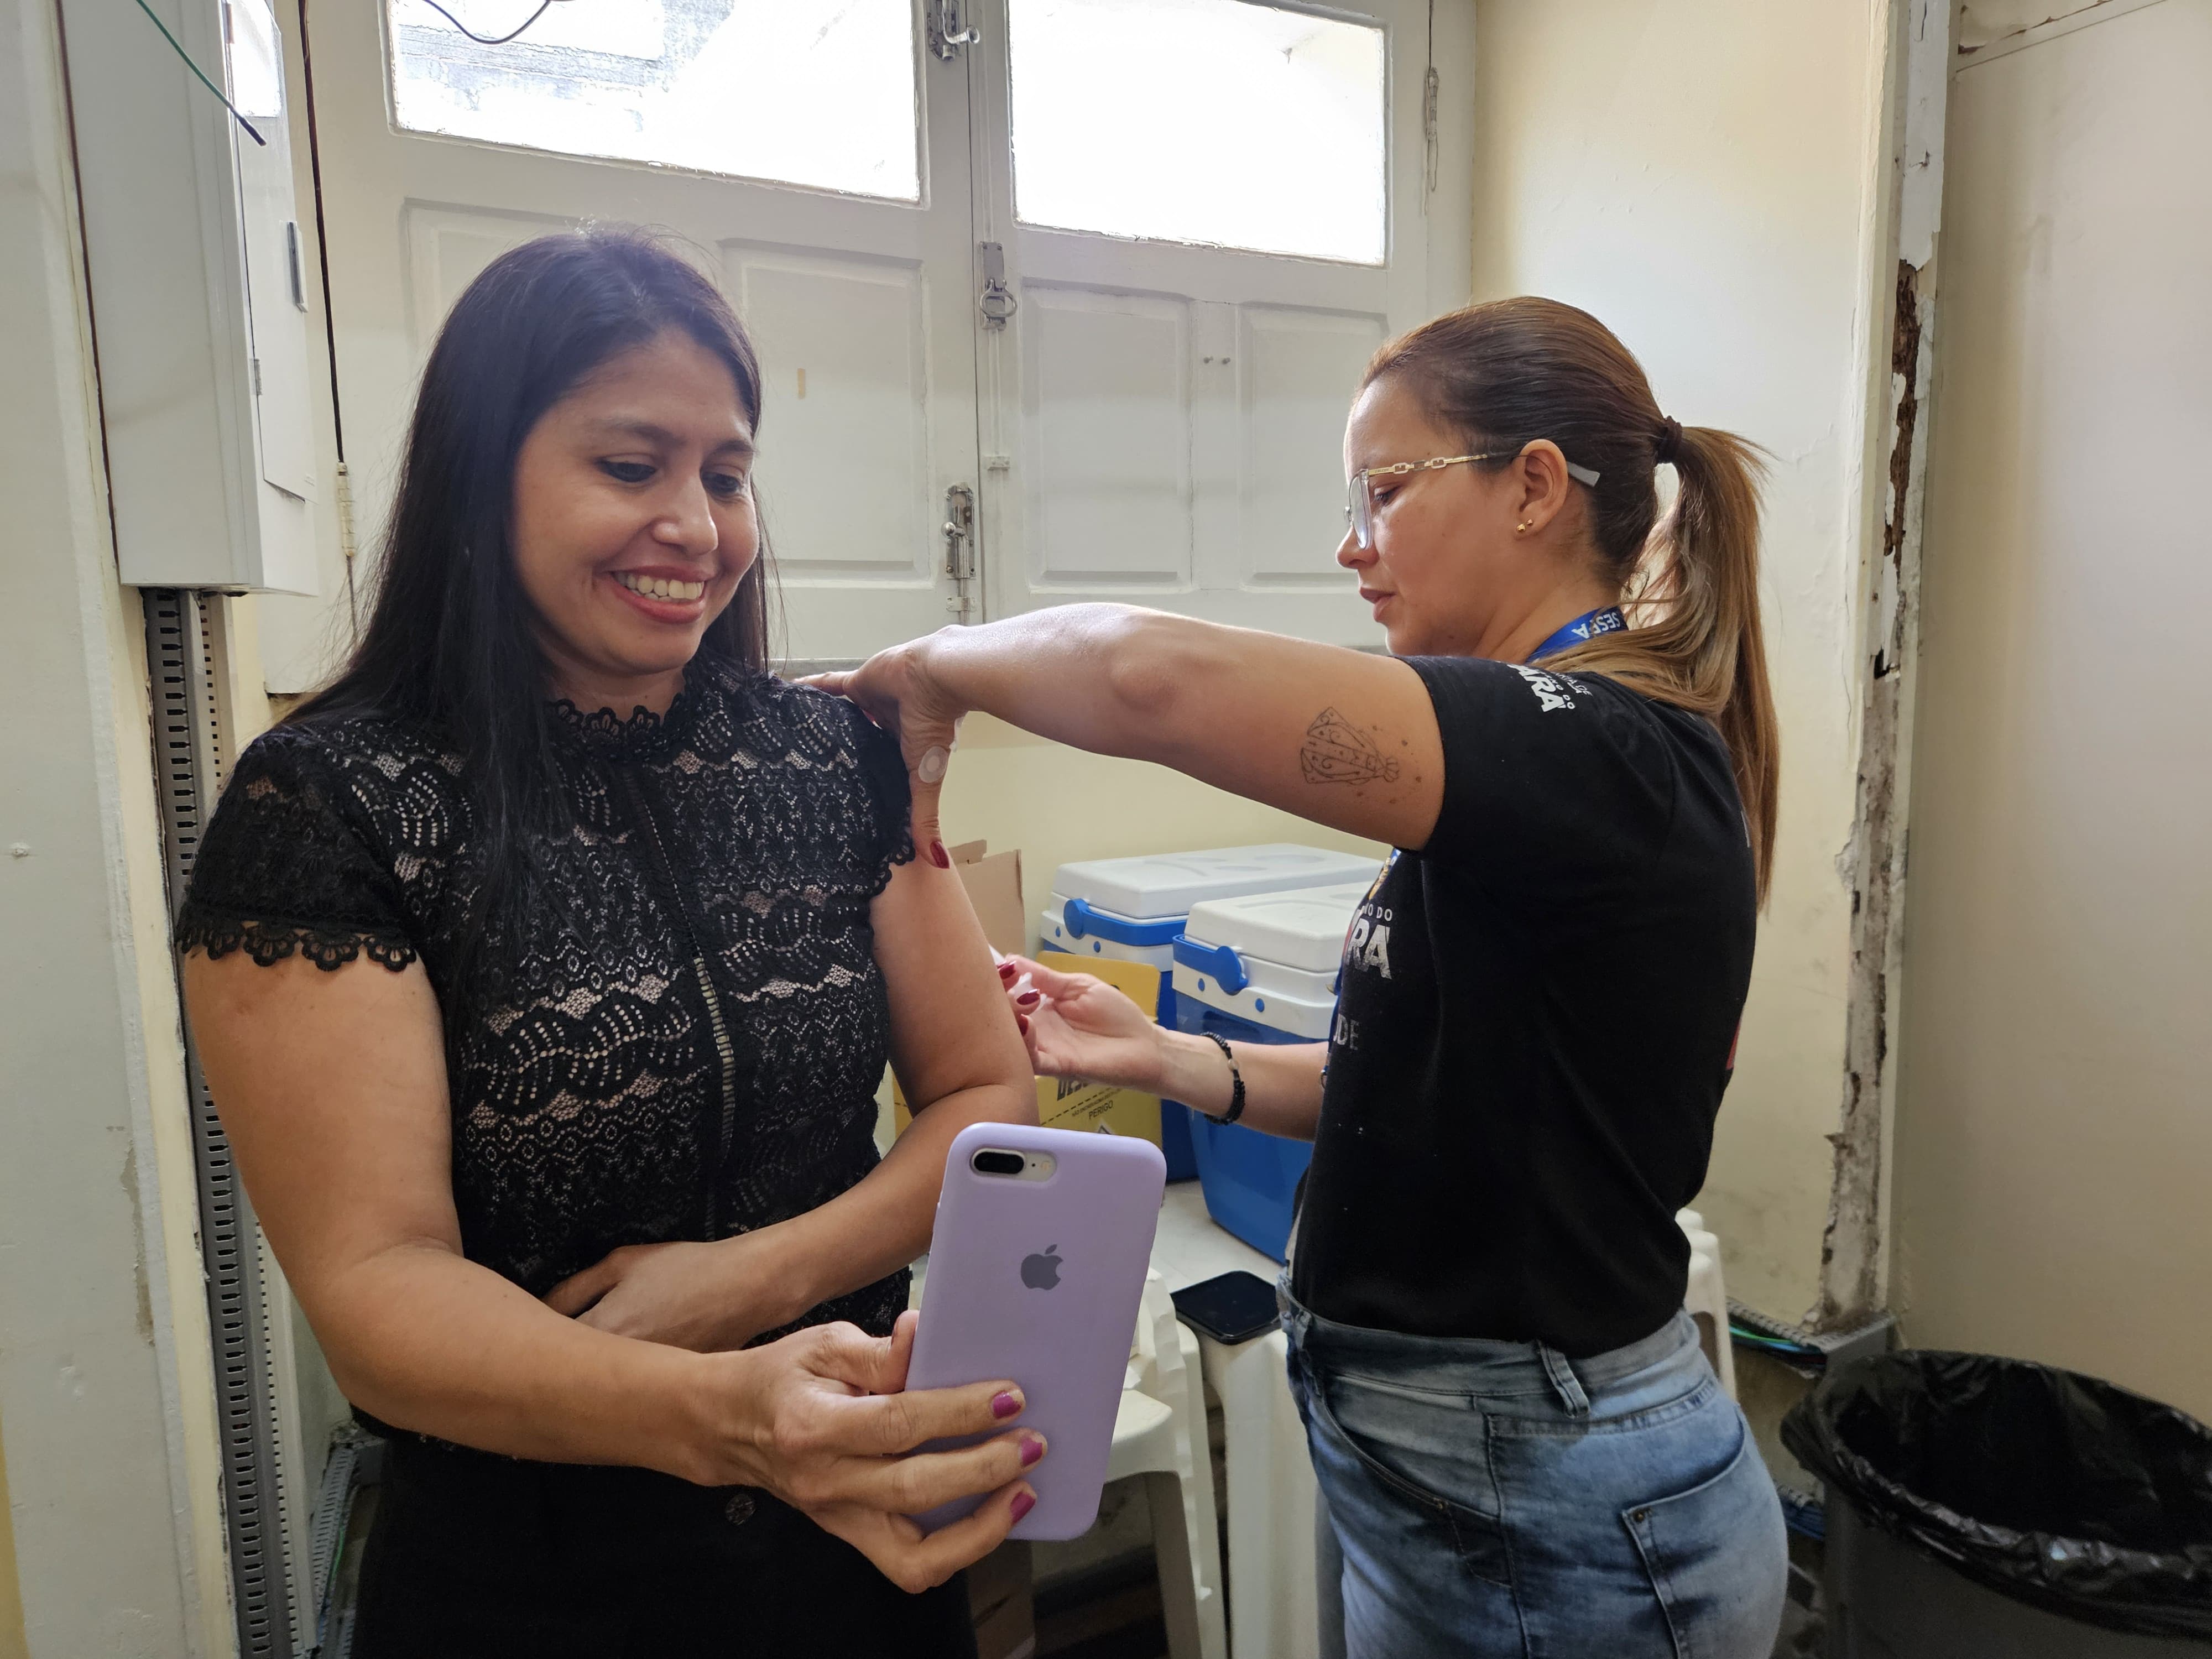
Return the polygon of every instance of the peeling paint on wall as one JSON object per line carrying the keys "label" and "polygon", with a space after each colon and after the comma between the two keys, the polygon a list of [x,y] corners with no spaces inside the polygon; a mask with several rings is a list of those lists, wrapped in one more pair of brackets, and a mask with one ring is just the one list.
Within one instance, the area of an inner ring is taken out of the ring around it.
{"label": "peeling paint on wall", "polygon": [[1888,1181],[1903,938],[1924,489],[1946,130],[1955,13],[1948,0],[1904,0],[1891,9],[1895,123],[1891,143],[1890,330],[1886,419],[1869,437],[1867,464],[1886,474],[1887,490],[1878,541],[1869,536],[1863,592],[1866,620],[1860,666],[1860,738],[1852,832],[1838,863],[1850,892],[1850,947],[1840,1109],[1831,1146],[1831,1188],[1820,1256],[1819,1295],[1805,1322],[1817,1330],[1846,1328],[1883,1310],[1888,1293]]}
{"label": "peeling paint on wall", "polygon": [[2119,17],[2166,0],[1964,0],[1958,11],[1956,54],[1958,64],[1966,66],[2002,58],[2011,52]]}
{"label": "peeling paint on wall", "polygon": [[1867,680],[1854,834],[1845,856],[1851,882],[1850,996],[1846,1017],[1844,1079],[1839,1127],[1827,1137],[1834,1161],[1829,1210],[1823,1237],[1820,1299],[1808,1322],[1819,1330],[1848,1327],[1878,1311],[1883,1303],[1883,1175],[1887,1103],[1892,1097],[1890,1025],[1900,957],[1906,834],[1902,769],[1909,758],[1905,699],[1905,671],[1917,632],[1920,478],[1926,447],[1920,421],[1932,285],[1924,268],[1899,260],[1893,325],[1888,503],[1873,580]]}
{"label": "peeling paint on wall", "polygon": [[2110,3],[2112,0],[1964,0],[1959,12],[1957,52],[1964,57],[1996,42],[2045,24],[2084,13]]}

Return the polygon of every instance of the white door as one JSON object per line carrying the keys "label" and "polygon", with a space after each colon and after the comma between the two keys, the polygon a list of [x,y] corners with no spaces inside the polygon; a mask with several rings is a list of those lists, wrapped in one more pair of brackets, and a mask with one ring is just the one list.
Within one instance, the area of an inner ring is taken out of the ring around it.
{"label": "white door", "polygon": [[[799,660],[849,659],[948,619],[943,520],[947,487],[976,479],[967,67],[924,49],[910,0],[849,0],[833,9],[765,0],[604,0],[549,6],[512,43],[481,45],[422,0],[349,0],[311,12],[313,82],[342,430],[364,557],[388,511],[417,376],[444,314],[460,291],[495,256],[529,238],[592,217],[636,222],[676,232],[719,277],[760,349],[765,383],[757,486],[785,593],[785,656]],[[538,0],[443,0],[472,33],[495,40],[531,18]]]}
{"label": "white door", "polygon": [[1384,339],[1468,297],[1473,9],[1465,0],[1356,0],[1323,13],[1243,0],[988,0],[977,8],[978,243],[998,247],[1006,289],[981,325],[983,563],[991,616],[1082,599],[1119,599],[1307,637],[1369,645],[1382,639],[1331,556],[1344,531],[1341,427],[1362,367]]}

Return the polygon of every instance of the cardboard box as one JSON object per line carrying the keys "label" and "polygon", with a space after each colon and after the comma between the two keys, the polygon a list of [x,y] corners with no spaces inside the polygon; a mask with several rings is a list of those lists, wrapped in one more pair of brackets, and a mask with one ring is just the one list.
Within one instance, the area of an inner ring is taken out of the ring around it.
{"label": "cardboard box", "polygon": [[[1036,1078],[1037,1120],[1043,1127],[1130,1135],[1160,1144],[1161,1106],[1158,1096],[1085,1080]],[[987,939],[1003,954],[1025,953],[1019,850],[987,856],[987,843],[975,841],[947,850],[983,925]],[[1160,971],[1146,964],[1049,951],[1039,953],[1036,960],[1062,971],[1091,973],[1115,985],[1147,1011],[1158,1006]],[[893,1133],[902,1133],[912,1119],[902,1091],[893,1079]]]}
{"label": "cardboard box", "polygon": [[[1039,1077],[1037,1080],[1039,1121],[1045,1126],[1073,1130],[1098,1130],[1145,1139],[1158,1146],[1161,1140],[1161,1108],[1158,1096],[1084,1080]],[[1035,959],[1061,972],[1091,974],[1115,986],[1146,1011],[1158,1006],[1160,970],[1144,963],[1076,956],[1059,951],[1041,951]]]}
{"label": "cardboard box", "polygon": [[1017,849],[991,856],[987,854],[988,842],[981,840],[948,848],[948,855],[966,890],[988,942],[1002,954],[1026,953],[1026,939],[1022,882],[1021,853]]}
{"label": "cardboard box", "polygon": [[[1079,1132],[1089,1131],[1128,1135],[1160,1144],[1161,1120],[1159,1097],[1085,1080],[1039,1076],[1035,1079],[1037,1119],[1041,1126]],[[892,1091],[894,1134],[903,1134],[913,1117],[895,1077]]]}

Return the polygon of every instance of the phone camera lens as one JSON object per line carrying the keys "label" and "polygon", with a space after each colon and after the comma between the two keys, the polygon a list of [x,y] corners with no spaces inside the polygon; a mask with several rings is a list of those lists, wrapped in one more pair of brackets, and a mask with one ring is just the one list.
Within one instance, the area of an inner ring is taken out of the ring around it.
{"label": "phone camera lens", "polygon": [[978,1152],[972,1156],[971,1165],[976,1172],[986,1175],[1019,1176],[1024,1170],[1024,1162],[1020,1155],[1008,1152],[987,1150]]}

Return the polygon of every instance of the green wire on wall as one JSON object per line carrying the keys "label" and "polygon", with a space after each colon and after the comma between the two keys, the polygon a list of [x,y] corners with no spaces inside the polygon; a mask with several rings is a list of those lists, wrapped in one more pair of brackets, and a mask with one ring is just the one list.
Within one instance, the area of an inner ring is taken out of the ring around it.
{"label": "green wire on wall", "polygon": [[266,141],[230,101],[222,91],[193,61],[145,0],[136,0],[138,6],[197,79],[220,101],[257,145],[266,147]]}

